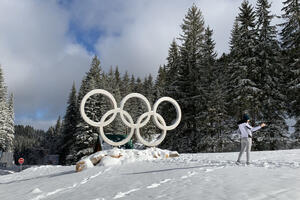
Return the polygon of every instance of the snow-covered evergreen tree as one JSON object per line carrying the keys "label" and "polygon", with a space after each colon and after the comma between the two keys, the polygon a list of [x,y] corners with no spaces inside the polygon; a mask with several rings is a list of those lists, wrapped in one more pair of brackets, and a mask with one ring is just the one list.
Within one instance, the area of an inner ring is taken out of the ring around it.
{"label": "snow-covered evergreen tree", "polygon": [[201,60],[203,52],[204,28],[204,20],[201,11],[194,4],[188,11],[187,15],[185,17],[181,26],[183,33],[179,39],[182,40],[182,44],[180,47],[181,62],[180,66],[178,79],[177,83],[178,87],[178,100],[182,110],[185,114],[182,119],[181,126],[182,124],[182,129],[196,129],[200,121],[197,119],[197,115],[202,111],[206,101],[204,91],[202,77],[205,77],[207,71],[206,70],[205,66],[202,65]]}
{"label": "snow-covered evergreen tree", "polygon": [[[240,10],[238,17],[239,31],[239,35],[233,30],[234,35],[231,37],[234,38],[234,44],[232,39],[232,45],[231,50],[234,51],[232,60],[227,69],[227,78],[228,76],[227,85],[227,101],[232,103],[228,108],[229,114],[238,118],[247,110],[249,110],[253,116],[258,112],[258,106],[260,105],[258,96],[261,92],[261,90],[256,82],[256,79],[259,75],[259,67],[256,61],[258,56],[256,51],[257,43],[257,33],[255,29],[255,14],[252,7],[248,1],[244,0],[241,5]],[[235,30],[237,25],[235,25]]]}
{"label": "snow-covered evergreen tree", "polygon": [[[151,107],[152,109],[153,107],[153,106],[155,98],[155,88],[152,75],[150,73],[147,78],[146,76],[143,83],[143,95],[149,100]],[[158,133],[159,135],[161,131],[155,126],[153,120],[151,120],[140,130],[143,138],[148,140],[149,141],[154,140],[156,136]],[[165,114],[167,113],[162,113],[163,116],[167,115]],[[146,111],[146,107],[144,107],[144,112]]]}
{"label": "snow-covered evergreen tree", "polygon": [[6,138],[7,134],[4,128],[6,123],[7,109],[6,103],[7,89],[4,82],[4,78],[3,76],[2,69],[0,66],[0,150],[5,151],[7,150]]}
{"label": "snow-covered evergreen tree", "polygon": [[166,71],[166,67],[164,66],[159,66],[158,74],[156,79],[155,86],[155,93],[156,98],[159,98],[165,95],[166,91],[165,92],[166,86],[166,78],[167,76]]}
{"label": "snow-covered evergreen tree", "polygon": [[227,116],[226,111],[225,100],[225,96],[222,90],[224,89],[220,83],[224,80],[222,73],[219,68],[221,67],[216,64],[216,57],[217,55],[215,51],[215,43],[212,38],[213,31],[208,27],[205,30],[203,52],[203,57],[202,61],[204,66],[207,66],[207,76],[202,78],[207,80],[205,80],[206,90],[205,92],[207,97],[206,109],[201,112],[201,116],[198,117],[202,119],[202,126],[205,131],[205,135],[210,137],[214,137],[218,136],[219,137],[223,134],[225,129],[220,127],[224,125],[224,122]]}
{"label": "snow-covered evergreen tree", "polygon": [[14,151],[14,131],[14,107],[13,94],[11,94],[8,101],[7,112],[6,125],[7,139],[6,144],[7,142],[7,151],[12,152]]}
{"label": "snow-covered evergreen tree", "polygon": [[[147,112],[145,103],[140,100],[136,98],[131,99],[133,100],[135,106],[132,108],[136,110],[134,111],[133,115],[133,118],[135,122],[137,121],[138,117],[142,115],[146,110]],[[139,93],[144,94],[145,90],[144,92],[143,88],[144,90],[142,80],[138,77],[136,80],[135,86],[134,88],[134,92],[135,92]]]}
{"label": "snow-covered evergreen tree", "polygon": [[216,60],[217,54],[215,51],[215,43],[213,39],[212,38],[213,34],[213,30],[208,26],[205,30],[204,38],[203,51],[203,55],[202,62],[209,68],[208,71],[211,72],[214,64],[215,64]]}
{"label": "snow-covered evergreen tree", "polygon": [[200,128],[201,120],[197,116],[203,111],[206,104],[205,83],[204,77],[207,76],[207,68],[202,63],[204,36],[204,20],[201,11],[194,4],[188,11],[181,26],[183,32],[180,38],[182,44],[180,47],[180,62],[177,79],[172,85],[176,90],[176,98],[181,108],[183,114],[180,126],[176,129],[180,129],[180,133],[168,134],[162,146],[165,147],[175,149],[181,151],[195,151],[193,148],[197,143],[196,139],[200,139],[198,128]]}
{"label": "snow-covered evergreen tree", "polygon": [[13,152],[14,146],[13,142],[14,138],[14,117],[13,100],[13,96],[12,94],[8,100],[7,95],[7,87],[5,86],[4,77],[3,75],[1,65],[0,67],[0,150],[4,151]]}
{"label": "snow-covered evergreen tree", "polygon": [[[171,44],[169,49],[169,53],[167,59],[167,65],[165,66],[165,70],[166,88],[166,92],[169,96],[173,96],[171,94],[172,86],[171,88],[172,83],[176,81],[177,79],[178,74],[180,65],[180,60],[179,49],[177,44],[175,40],[173,40]],[[159,74],[161,73],[163,72],[159,72]]]}
{"label": "snow-covered evergreen tree", "polygon": [[70,153],[70,149],[75,140],[76,125],[77,125],[79,111],[76,91],[75,82],[73,82],[72,88],[68,99],[66,113],[64,117],[64,121],[62,129],[62,141],[60,155],[60,164],[71,164],[66,162],[67,157]]}
{"label": "snow-covered evergreen tree", "polygon": [[202,99],[206,101],[205,105],[200,105],[204,103],[201,101],[197,102],[197,106],[202,108],[196,115],[199,121],[198,126],[201,132],[206,134],[204,135],[212,135],[211,129],[212,121],[214,118],[214,112],[211,112],[215,109],[213,107],[218,105],[214,105],[214,100],[215,96],[211,95],[213,90],[215,91],[219,89],[219,85],[216,84],[216,80],[219,79],[213,72],[215,65],[217,55],[215,51],[215,43],[212,38],[213,32],[208,26],[205,30],[202,54],[201,65],[205,67],[205,72],[200,77],[201,81],[201,85],[199,85],[201,93]]}
{"label": "snow-covered evergreen tree", "polygon": [[[79,116],[77,123],[75,137],[75,141],[72,146],[70,155],[68,159],[68,162],[74,163],[83,156],[88,155],[94,152],[94,148],[98,138],[98,129],[89,125]],[[78,95],[78,105],[80,105],[81,101],[85,95],[89,92],[94,89],[103,88],[102,74],[100,66],[100,62],[96,55],[92,61],[90,70],[86,74],[82,81],[80,89]],[[101,108],[101,102],[103,98],[107,98],[100,95],[92,95],[87,101],[85,105],[85,112],[89,118],[95,121],[100,121],[101,116],[105,113],[105,110]]]}
{"label": "snow-covered evergreen tree", "polygon": [[[271,21],[274,16],[270,12],[271,4],[266,0],[258,0],[256,6],[256,14],[257,18],[256,27],[258,35],[258,44],[256,50],[258,54],[258,73],[255,80],[261,90],[259,94],[260,105],[255,118],[260,121],[264,120],[270,122],[269,126],[263,129],[260,134],[260,139],[261,143],[270,143],[270,149],[282,148],[286,144],[278,144],[286,141],[285,136],[287,133],[287,127],[284,122],[284,113],[286,110],[285,102],[287,102],[287,98],[284,94],[286,87],[283,76],[284,68],[281,62],[281,57],[279,45],[276,38],[277,34],[276,27],[271,25]],[[271,132],[272,134],[271,141],[266,141],[270,138],[266,137]]]}
{"label": "snow-covered evergreen tree", "polygon": [[[173,40],[170,46],[167,59],[167,64],[166,64],[164,69],[160,69],[158,76],[159,81],[156,82],[158,83],[160,82],[165,84],[156,84],[161,86],[159,87],[163,87],[165,88],[160,90],[163,91],[164,95],[162,96],[167,96],[172,98],[174,99],[178,99],[176,83],[178,79],[179,74],[180,62],[180,55],[179,48],[175,40]],[[173,105],[167,103],[163,103],[159,108],[164,115],[163,116],[165,120],[168,125],[172,123],[172,122],[176,117],[176,111]],[[173,132],[172,130],[170,134],[174,133]]]}
{"label": "snow-covered evergreen tree", "polygon": [[120,86],[120,90],[122,98],[129,94],[130,92],[131,94],[130,82],[129,75],[127,71],[126,71],[124,75],[123,76],[122,81]]}
{"label": "snow-covered evergreen tree", "polygon": [[[280,24],[282,28],[282,30],[280,34],[282,43],[283,53],[285,60],[285,65],[289,70],[289,75],[291,75],[287,78],[288,86],[289,98],[289,102],[291,102],[291,114],[296,116],[298,128],[300,123],[300,4],[299,0],[286,0],[283,2],[284,6],[282,9],[283,13],[282,18],[284,19],[284,23]],[[298,129],[296,127],[296,134],[300,136],[300,132],[297,132]]]}
{"label": "snow-covered evergreen tree", "polygon": [[236,17],[234,22],[233,27],[231,31],[231,35],[229,44],[230,46],[230,57],[233,58],[238,54],[238,48],[239,42],[238,44],[240,37],[240,29],[239,31],[240,27],[238,17]]}
{"label": "snow-covered evergreen tree", "polygon": [[[118,67],[116,67],[115,72],[112,67],[111,67],[109,72],[106,77],[105,82],[106,80],[105,84],[104,89],[111,93],[113,95],[119,106],[120,104],[121,98],[122,100],[120,89],[121,80],[119,70],[118,72]],[[127,134],[125,126],[121,119],[120,115],[118,114],[113,122],[106,127],[105,127],[104,131],[108,133]],[[106,111],[107,111],[113,108],[110,106],[110,102],[105,100],[101,102],[101,108]]]}

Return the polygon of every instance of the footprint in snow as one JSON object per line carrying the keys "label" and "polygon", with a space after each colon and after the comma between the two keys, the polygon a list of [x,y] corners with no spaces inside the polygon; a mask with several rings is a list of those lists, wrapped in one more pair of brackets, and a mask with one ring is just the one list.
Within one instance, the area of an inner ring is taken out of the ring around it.
{"label": "footprint in snow", "polygon": [[84,178],[80,183],[80,184],[84,184],[88,182],[88,181],[97,177],[103,173],[104,173],[110,170],[112,168],[108,168],[103,171],[101,171],[97,173],[96,174],[91,176],[87,178]]}
{"label": "footprint in snow", "polygon": [[197,174],[196,172],[188,172],[188,175],[185,175],[180,178],[185,179],[193,176]]}
{"label": "footprint in snow", "polygon": [[146,187],[149,189],[154,188],[155,188],[161,185],[158,183],[154,183],[151,185]]}
{"label": "footprint in snow", "polygon": [[147,189],[155,188],[161,185],[162,184],[166,183],[172,180],[170,179],[166,179],[164,180],[163,180],[158,183],[153,183],[152,185],[148,186],[147,185]]}
{"label": "footprint in snow", "polygon": [[116,196],[115,194],[114,199],[122,198],[131,193],[137,191],[141,189],[139,188],[135,188],[137,189],[133,189],[126,192],[119,192]]}
{"label": "footprint in snow", "polygon": [[30,192],[33,194],[41,193],[42,191],[38,188],[36,188]]}
{"label": "footprint in snow", "polygon": [[211,172],[215,170],[212,169],[206,169],[205,172]]}

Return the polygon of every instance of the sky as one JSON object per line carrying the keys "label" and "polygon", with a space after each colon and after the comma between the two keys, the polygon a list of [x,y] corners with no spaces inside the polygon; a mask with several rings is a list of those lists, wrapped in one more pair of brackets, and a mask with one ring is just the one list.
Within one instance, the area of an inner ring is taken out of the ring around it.
{"label": "sky", "polygon": [[[15,118],[15,124],[31,125],[36,128],[46,130],[50,125],[54,125],[59,115],[64,116],[67,100],[73,81],[79,89],[82,78],[89,69],[92,58],[95,54],[99,57],[102,69],[107,72],[110,66],[118,66],[121,73],[128,72],[142,78],[150,74],[156,76],[159,66],[165,64],[170,44],[173,39],[177,39],[181,32],[180,26],[188,9],[194,4],[201,10],[205,21],[205,25],[210,27],[214,32],[213,38],[216,43],[216,52],[220,55],[230,49],[228,44],[233,23],[242,0],[150,0],[115,0],[111,1],[99,0],[25,0],[0,0],[0,63],[9,92],[14,94]],[[273,14],[281,15],[282,0],[273,0],[271,10]],[[255,0],[248,0],[253,5],[257,4]],[[273,23],[279,23],[280,19],[275,18]]]}

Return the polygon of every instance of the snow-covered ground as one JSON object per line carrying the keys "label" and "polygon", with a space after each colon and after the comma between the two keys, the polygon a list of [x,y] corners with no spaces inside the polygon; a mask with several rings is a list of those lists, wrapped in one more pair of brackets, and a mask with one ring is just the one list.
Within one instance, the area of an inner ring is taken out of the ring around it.
{"label": "snow-covered ground", "polygon": [[32,167],[21,172],[0,176],[0,200],[47,200],[54,199],[71,200],[136,199],[140,200],[149,199],[184,199],[188,200],[193,199],[216,200],[220,199],[229,200],[268,200],[272,199],[281,200],[285,200],[289,199],[296,200],[300,199],[300,150],[284,150],[286,151],[251,152],[252,164],[249,166],[242,165],[238,166],[234,164],[238,153],[214,153],[182,154],[176,158],[160,159],[131,162],[110,166],[97,166],[78,173],[75,172],[75,166],[48,166]]}

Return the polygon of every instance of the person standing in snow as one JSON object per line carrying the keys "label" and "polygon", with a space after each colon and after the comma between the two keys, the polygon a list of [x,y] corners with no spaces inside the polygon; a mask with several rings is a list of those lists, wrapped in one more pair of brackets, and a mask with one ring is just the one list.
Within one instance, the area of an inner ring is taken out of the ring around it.
{"label": "person standing in snow", "polygon": [[246,114],[244,114],[242,120],[241,119],[238,123],[239,129],[241,136],[241,149],[238,158],[236,162],[238,164],[240,164],[240,162],[242,155],[246,149],[246,154],[247,160],[246,164],[249,165],[250,163],[250,154],[252,142],[252,132],[256,131],[265,126],[265,125],[263,122],[260,126],[254,127],[253,127],[249,124],[250,120],[249,116]]}

